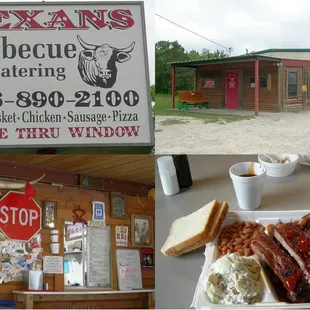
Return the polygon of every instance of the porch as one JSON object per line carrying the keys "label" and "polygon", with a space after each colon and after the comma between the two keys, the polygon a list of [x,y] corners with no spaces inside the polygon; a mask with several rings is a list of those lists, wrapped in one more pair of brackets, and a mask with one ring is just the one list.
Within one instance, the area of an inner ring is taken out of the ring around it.
{"label": "porch", "polygon": [[[201,109],[197,107],[194,107],[185,112],[183,109],[184,114],[193,113],[199,113],[208,114],[230,116],[253,116],[254,112],[252,111],[244,110],[240,110],[220,109]],[[261,111],[260,113],[259,111],[259,116],[270,116],[274,114],[274,112],[267,112]],[[172,109],[173,108],[169,109],[168,110],[168,111],[177,112],[182,112],[176,108]]]}

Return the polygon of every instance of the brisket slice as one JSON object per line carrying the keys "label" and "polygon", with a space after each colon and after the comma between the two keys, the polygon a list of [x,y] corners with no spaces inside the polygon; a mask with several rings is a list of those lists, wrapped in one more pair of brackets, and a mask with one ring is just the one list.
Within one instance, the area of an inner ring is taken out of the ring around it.
{"label": "brisket slice", "polygon": [[302,274],[301,270],[291,257],[289,257],[266,233],[260,233],[256,238],[252,240],[251,247],[254,252],[258,257],[258,258],[269,266],[282,282],[287,292],[290,299],[295,302],[299,300],[303,303],[306,297],[310,298],[310,288],[308,282],[300,284]]}
{"label": "brisket slice", "polygon": [[310,239],[305,232],[304,232],[296,225],[278,223],[274,231],[274,237],[281,245],[295,260],[303,272],[306,279],[310,279]]}

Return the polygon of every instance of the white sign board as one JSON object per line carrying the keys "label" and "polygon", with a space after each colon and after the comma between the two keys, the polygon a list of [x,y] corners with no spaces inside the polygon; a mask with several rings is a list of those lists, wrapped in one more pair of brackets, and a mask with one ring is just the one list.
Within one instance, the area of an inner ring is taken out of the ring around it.
{"label": "white sign board", "polygon": [[44,146],[63,147],[87,145],[92,146],[154,145],[146,39],[144,10],[142,2],[80,2],[71,3],[0,3],[0,147],[40,147]]}
{"label": "white sign board", "polygon": [[87,276],[87,287],[111,287],[111,259],[110,236],[110,228],[109,226],[101,228],[87,226],[87,251],[88,255]]}
{"label": "white sign board", "polygon": [[43,259],[43,272],[47,274],[63,274],[63,265],[64,265],[62,256],[44,256]]}
{"label": "white sign board", "polygon": [[118,278],[119,290],[125,290],[142,289],[142,279],[141,270],[140,257],[139,250],[127,250],[116,249],[117,261]]}

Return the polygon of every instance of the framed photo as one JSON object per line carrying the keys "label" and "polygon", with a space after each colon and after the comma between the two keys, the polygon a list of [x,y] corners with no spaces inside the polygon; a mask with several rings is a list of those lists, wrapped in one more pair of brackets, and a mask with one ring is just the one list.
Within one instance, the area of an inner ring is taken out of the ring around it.
{"label": "framed photo", "polygon": [[135,247],[149,247],[153,248],[153,218],[149,216],[140,215],[136,215],[132,214],[131,217],[131,234],[132,246]]}
{"label": "framed photo", "polygon": [[42,214],[43,218],[42,220],[43,224],[43,228],[48,228],[53,229],[56,227],[57,211],[57,202],[55,201],[50,201],[46,200],[44,201],[43,202],[43,210]]}
{"label": "framed photo", "polygon": [[120,193],[111,193],[111,217],[116,218],[124,219],[127,218],[125,195],[124,195]]}

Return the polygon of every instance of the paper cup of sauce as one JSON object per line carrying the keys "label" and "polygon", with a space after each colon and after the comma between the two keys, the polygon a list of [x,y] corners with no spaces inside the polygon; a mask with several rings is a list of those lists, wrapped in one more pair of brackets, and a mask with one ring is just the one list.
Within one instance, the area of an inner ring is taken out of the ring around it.
{"label": "paper cup of sauce", "polygon": [[233,165],[229,170],[229,173],[232,180],[233,184],[239,207],[245,210],[252,210],[256,209],[260,206],[263,189],[263,186],[266,175],[266,168],[258,163],[252,162],[244,162]]}

